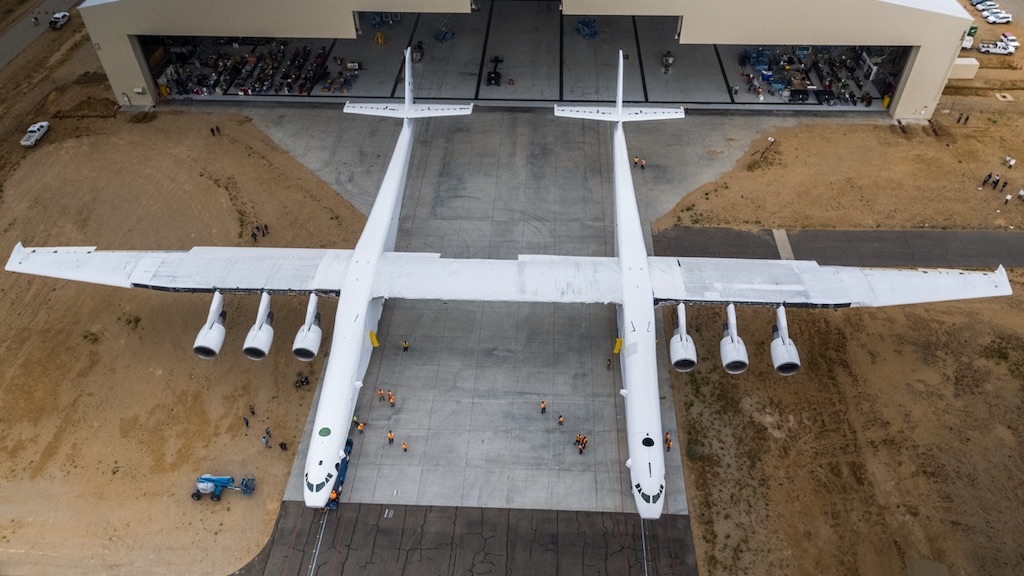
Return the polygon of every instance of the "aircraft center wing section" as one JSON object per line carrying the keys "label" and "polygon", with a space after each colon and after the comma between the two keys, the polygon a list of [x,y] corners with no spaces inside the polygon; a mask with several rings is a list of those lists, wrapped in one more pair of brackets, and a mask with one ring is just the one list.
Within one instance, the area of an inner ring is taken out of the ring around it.
{"label": "aircraft center wing section", "polygon": [[317,293],[337,295],[351,257],[351,250],[223,247],[195,247],[188,251],[98,251],[93,247],[45,247],[25,248],[19,242],[5,266],[8,271],[128,288],[134,287],[177,292],[206,292],[217,290],[222,292]]}
{"label": "aircraft center wing section", "polygon": [[621,303],[622,298],[620,266],[616,258],[522,255],[516,260],[462,259],[441,258],[439,254],[427,253],[384,253],[374,281],[374,296],[392,298],[485,301],[575,303]]}
{"label": "aircraft center wing section", "polygon": [[649,261],[655,298],[661,300],[716,303],[743,303],[832,308],[865,306],[876,307],[1010,295],[1011,290],[1005,270],[1001,267],[992,272],[973,272],[950,269],[894,269],[822,266],[813,261],[651,257]]}

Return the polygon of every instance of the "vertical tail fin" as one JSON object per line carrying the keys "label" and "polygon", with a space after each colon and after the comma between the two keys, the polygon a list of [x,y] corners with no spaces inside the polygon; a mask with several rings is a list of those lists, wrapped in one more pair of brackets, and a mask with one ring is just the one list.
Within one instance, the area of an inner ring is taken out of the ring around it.
{"label": "vertical tail fin", "polygon": [[411,49],[407,47],[404,52],[404,67],[405,89],[404,97],[406,110],[411,110],[414,102],[414,87],[411,60]]}
{"label": "vertical tail fin", "polygon": [[554,112],[556,116],[599,120],[614,122],[651,120],[673,118],[683,118],[685,114],[683,109],[640,107],[623,107],[624,71],[624,58],[622,50],[618,51],[618,66],[615,107],[575,107],[555,106]]}
{"label": "vertical tail fin", "polygon": [[622,117],[623,105],[623,72],[624,62],[622,49],[618,51],[618,68],[616,94],[616,116],[620,118]]}
{"label": "vertical tail fin", "polygon": [[411,49],[407,47],[404,52],[404,87],[405,91],[403,104],[386,103],[376,104],[347,102],[343,111],[350,113],[399,118],[418,118],[448,116],[467,115],[471,113],[473,105],[448,105],[414,104],[414,88]]}

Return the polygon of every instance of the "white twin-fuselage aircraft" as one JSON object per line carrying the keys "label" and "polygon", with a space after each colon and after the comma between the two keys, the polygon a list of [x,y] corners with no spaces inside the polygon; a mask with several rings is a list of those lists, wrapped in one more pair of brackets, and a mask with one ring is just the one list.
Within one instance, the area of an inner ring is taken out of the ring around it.
{"label": "white twin-fuselage aircraft", "polygon": [[747,352],[737,332],[734,304],[770,305],[776,308],[777,323],[770,349],[775,370],[786,376],[799,370],[800,358],[788,333],[784,306],[818,307],[883,306],[1007,295],[1011,293],[1005,271],[899,270],[822,266],[810,261],[651,257],[647,252],[632,181],[622,122],[683,117],[682,109],[623,108],[623,63],[620,51],[615,107],[556,107],[555,116],[612,121],[616,257],[520,255],[517,260],[446,259],[437,254],[393,252],[411,152],[415,118],[470,114],[473,105],[426,105],[413,102],[412,67],[407,49],[405,67],[405,99],[403,104],[346,104],[346,112],[401,118],[404,124],[364,230],[354,250],[217,247],[197,247],[185,252],[96,251],[95,247],[15,247],[5,269],[11,271],[123,287],[137,287],[176,292],[213,292],[209,318],[194,342],[194,352],[204,359],[217,356],[225,338],[223,293],[262,293],[256,322],[247,335],[243,351],[256,361],[268,355],[273,337],[270,294],[309,294],[307,316],[292,345],[296,357],[307,362],[316,356],[322,337],[317,306],[318,295],[340,296],[305,467],[304,500],[308,507],[325,507],[336,480],[362,382],[368,366],[384,301],[388,298],[618,304],[618,343],[626,419],[630,488],[642,519],[657,519],[665,503],[665,469],[657,372],[655,305],[677,302],[678,327],[669,343],[671,362],[678,371],[690,371],[696,365],[696,349],[685,328],[685,302],[726,304],[728,321],[719,349],[726,372],[739,373],[747,368]]}

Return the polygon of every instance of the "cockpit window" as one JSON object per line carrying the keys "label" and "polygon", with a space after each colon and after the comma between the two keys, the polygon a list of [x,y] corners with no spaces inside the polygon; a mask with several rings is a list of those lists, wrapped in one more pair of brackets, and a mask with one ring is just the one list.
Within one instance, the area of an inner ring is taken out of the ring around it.
{"label": "cockpit window", "polygon": [[637,492],[645,502],[651,503],[653,504],[658,502],[664,491],[664,485],[660,485],[658,493],[652,495],[645,493],[642,489],[641,484],[638,483],[634,485]]}
{"label": "cockpit window", "polygon": [[652,447],[656,444],[655,443],[653,439],[649,437],[645,437],[642,441],[642,444],[647,447]]}

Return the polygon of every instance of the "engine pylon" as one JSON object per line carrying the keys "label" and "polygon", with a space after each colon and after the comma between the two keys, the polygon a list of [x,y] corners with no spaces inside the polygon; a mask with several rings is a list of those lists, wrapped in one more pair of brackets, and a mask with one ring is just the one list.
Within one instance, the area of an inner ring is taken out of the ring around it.
{"label": "engine pylon", "polygon": [[311,293],[304,322],[296,334],[292,348],[293,353],[298,360],[308,362],[315,358],[322,340],[322,330],[320,326],[320,314],[317,309],[318,303],[318,296]]}
{"label": "engine pylon", "polygon": [[223,308],[223,295],[215,290],[206,322],[199,331],[194,343],[193,350],[196,355],[203,359],[213,359],[218,355],[225,339],[226,331],[225,325],[226,313]]}
{"label": "engine pylon", "polygon": [[794,342],[789,338],[788,325],[784,306],[780,305],[776,310],[776,323],[774,327],[770,349],[772,361],[775,369],[780,375],[787,376],[795,374],[800,368],[799,354]]}
{"label": "engine pylon", "polygon": [[273,314],[271,307],[271,297],[267,292],[263,292],[261,298],[255,323],[250,329],[244,341],[243,352],[249,358],[256,361],[265,359],[270,350],[274,335],[274,330],[272,326]]}
{"label": "engine pylon", "polygon": [[683,373],[692,371],[695,367],[697,362],[697,356],[694,341],[686,332],[685,303],[679,303],[677,307],[678,326],[674,332],[669,344],[669,350],[671,362],[674,369]]}
{"label": "engine pylon", "polygon": [[730,303],[727,307],[727,322],[723,328],[723,337],[720,343],[720,354],[723,367],[729,374],[739,374],[745,371],[749,365],[747,350],[743,341],[738,335],[735,311],[735,305]]}

